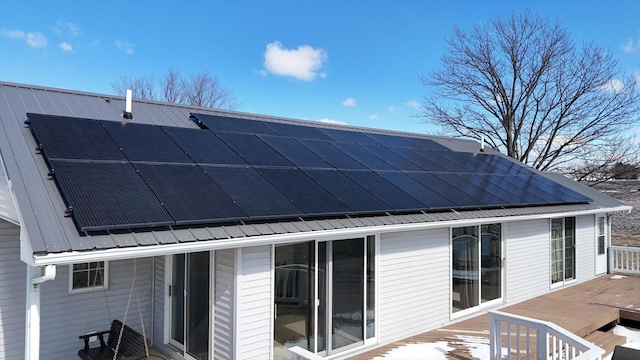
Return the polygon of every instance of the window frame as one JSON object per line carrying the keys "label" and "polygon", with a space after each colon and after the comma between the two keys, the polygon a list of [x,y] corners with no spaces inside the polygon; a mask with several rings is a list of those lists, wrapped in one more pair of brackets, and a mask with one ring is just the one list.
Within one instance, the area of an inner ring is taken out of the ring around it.
{"label": "window frame", "polygon": [[[578,218],[573,216],[549,219],[549,277],[550,287],[551,289],[573,283],[577,281],[577,257],[578,251],[577,240]],[[569,238],[571,238],[573,244],[572,247],[573,251],[571,261],[573,276],[568,278],[567,275],[567,255],[567,219],[571,219],[573,224]],[[561,240],[560,248],[555,250],[561,253],[561,270],[560,268],[561,279],[554,282],[554,273],[553,268],[554,264],[553,260],[554,240]],[[553,230],[553,225],[554,221],[560,221],[562,233],[559,239],[554,239]]]}
{"label": "window frame", "polygon": [[[89,292],[96,290],[105,290],[109,288],[109,261],[93,261],[91,262],[87,262],[71,264],[69,266],[69,270],[68,293],[73,294]],[[86,287],[82,287],[74,288],[74,278],[76,274],[83,273],[92,272],[91,265],[95,263],[103,263],[103,280],[101,285],[96,286],[92,286],[88,284]],[[81,270],[74,270],[74,265],[78,265],[81,264],[87,264],[89,268]]]}
{"label": "window frame", "polygon": [[[605,255],[607,246],[607,224],[605,216],[596,216],[596,232],[597,244],[596,255]],[[599,222],[602,221],[602,224]]]}

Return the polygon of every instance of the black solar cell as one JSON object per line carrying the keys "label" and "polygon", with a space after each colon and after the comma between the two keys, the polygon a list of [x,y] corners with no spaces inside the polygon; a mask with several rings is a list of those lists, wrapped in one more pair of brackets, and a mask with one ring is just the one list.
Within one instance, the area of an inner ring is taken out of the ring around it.
{"label": "black solar cell", "polygon": [[451,199],[447,198],[447,195],[452,196],[443,191],[442,193],[431,187],[431,183],[422,183],[410,176],[411,173],[397,172],[396,171],[388,172],[381,171],[376,174],[378,174],[392,184],[406,192],[419,201],[425,206],[423,210],[428,210],[448,208],[454,208],[460,206],[457,202]]}
{"label": "black solar cell", "polygon": [[385,147],[381,145],[367,144],[362,144],[361,147],[362,147],[379,158],[384,160],[386,163],[391,164],[394,168],[405,171],[418,171],[423,169],[410,161],[389,148]]}
{"label": "black solar cell", "polygon": [[416,199],[409,194],[398,187],[392,184],[375,172],[371,171],[366,171],[346,170],[342,172],[358,184],[370,192],[374,194],[383,201],[391,206],[390,211],[401,211],[424,210],[426,205]]}
{"label": "black solar cell", "polygon": [[103,127],[100,121],[84,119],[27,113],[30,120],[30,127],[39,144],[42,145],[45,156],[50,159],[76,159],[99,160],[127,160],[118,146]]}
{"label": "black solar cell", "polygon": [[222,132],[229,132],[251,134],[260,134],[275,135],[275,133],[260,121],[256,120],[226,117],[206,114],[192,114],[196,119],[203,124],[210,130],[215,133]]}
{"label": "black solar cell", "polygon": [[244,159],[248,164],[256,166],[293,166],[293,164],[287,160],[281,155],[255,135],[235,133],[226,133],[222,132],[217,134],[221,139]]}
{"label": "black solar cell", "polygon": [[154,164],[154,165],[138,163],[134,163],[141,176],[160,200],[177,224],[186,223],[190,224],[219,222],[245,219],[248,217],[206,173],[198,165]]}
{"label": "black solar cell", "polygon": [[292,217],[304,216],[304,212],[298,208],[295,204],[254,169],[250,167],[221,167],[203,166],[204,170],[245,213],[251,218]]}
{"label": "black solar cell", "polygon": [[300,170],[290,169],[274,169],[267,168],[259,170],[262,175],[297,205],[305,214],[315,216],[345,214],[352,214],[353,210],[348,208],[345,204],[339,201],[334,194],[329,193]]}
{"label": "black solar cell", "polygon": [[379,213],[389,210],[390,206],[368,191],[339,171],[335,170],[318,170],[308,169],[304,171],[307,175],[330,193],[338,198],[342,202],[357,213]]}
{"label": "black solar cell", "polygon": [[338,142],[342,142],[356,144],[356,143],[363,144],[376,144],[377,142],[371,138],[362,133],[354,131],[346,130],[333,129],[321,128],[320,131],[328,136],[332,139]]}
{"label": "black solar cell", "polygon": [[329,142],[323,141],[302,139],[298,141],[336,169],[367,169],[364,165],[342,151],[333,146]]}
{"label": "black solar cell", "polygon": [[107,121],[102,121],[103,125],[116,142],[122,149],[124,153],[130,161],[141,161],[171,163],[194,163],[185,153],[163,130],[160,126],[142,124]]}
{"label": "black solar cell", "polygon": [[107,163],[49,160],[55,172],[55,179],[68,205],[73,207],[72,217],[81,231],[124,228],[149,227],[172,224],[173,220],[161,204],[159,200],[129,162]]}
{"label": "black solar cell", "polygon": [[329,140],[333,140],[330,137],[320,131],[316,128],[310,126],[306,126],[280,123],[266,122],[264,124],[280,136],[301,139]]}
{"label": "black solar cell", "polygon": [[319,157],[313,152],[292,138],[276,136],[259,135],[258,137],[264,142],[279,153],[290,162],[296,166],[302,168],[327,168],[331,166]]}
{"label": "black solar cell", "polygon": [[366,168],[373,170],[398,170],[390,164],[374,154],[355,143],[342,143],[336,142],[331,144],[359,162],[365,165]]}
{"label": "black solar cell", "polygon": [[162,127],[165,131],[186,153],[190,157],[196,162],[200,164],[218,164],[245,165],[247,164],[237,153],[210,131],[198,129],[192,129],[172,127]]}

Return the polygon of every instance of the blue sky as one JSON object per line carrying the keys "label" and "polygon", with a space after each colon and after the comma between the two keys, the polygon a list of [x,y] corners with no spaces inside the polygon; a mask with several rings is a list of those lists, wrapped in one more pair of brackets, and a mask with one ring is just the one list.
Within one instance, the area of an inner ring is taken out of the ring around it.
{"label": "blue sky", "polygon": [[208,70],[233,92],[242,104],[240,111],[318,121],[333,121],[353,125],[424,133],[438,130],[417,122],[417,107],[428,89],[420,83],[418,76],[439,68],[445,37],[451,34],[453,26],[469,29],[498,15],[505,17],[528,8],[538,14],[559,19],[578,43],[593,41],[609,48],[626,72],[640,74],[640,1],[279,1],[57,1],[24,1],[0,0],[0,80],[101,93],[112,93],[111,85],[122,73],[131,77],[157,75],[173,68],[186,75]]}

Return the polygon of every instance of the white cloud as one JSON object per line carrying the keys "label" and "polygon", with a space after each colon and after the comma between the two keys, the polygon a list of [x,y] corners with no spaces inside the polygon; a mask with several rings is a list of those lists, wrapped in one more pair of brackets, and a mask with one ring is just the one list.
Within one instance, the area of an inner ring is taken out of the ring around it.
{"label": "white cloud", "polygon": [[398,109],[399,107],[395,105],[391,105],[393,106],[389,106],[388,111],[388,112],[392,113],[395,113]]}
{"label": "white cloud", "polygon": [[5,37],[12,38],[21,39],[25,41],[30,47],[35,48],[43,48],[47,46],[47,39],[42,33],[38,32],[25,32],[21,30],[0,30],[0,34]]}
{"label": "white cloud", "polygon": [[331,119],[325,118],[321,119],[320,118],[319,122],[333,124],[343,125],[347,125],[347,123],[343,121]]}
{"label": "white cloud", "polygon": [[52,29],[54,33],[58,36],[69,36],[74,38],[81,34],[81,30],[75,23],[67,22],[62,20],[58,20],[56,24]]}
{"label": "white cloud", "polygon": [[61,49],[66,52],[73,52],[73,48],[72,45],[66,42],[63,42],[58,45],[60,49]]}
{"label": "white cloud", "polygon": [[348,98],[344,101],[343,101],[342,105],[348,107],[355,107],[356,105],[356,100],[352,98]]}
{"label": "white cloud", "polygon": [[375,114],[369,115],[369,119],[372,120],[377,120],[381,118],[379,116],[376,112]]}
{"label": "white cloud", "polygon": [[325,78],[326,74],[319,72],[324,62],[328,58],[326,52],[322,49],[316,49],[307,45],[301,45],[296,49],[285,49],[279,41],[277,41],[267,44],[264,56],[264,67],[268,72],[278,76],[292,77],[299,80],[308,81],[312,81],[318,76]]}
{"label": "white cloud", "polygon": [[114,44],[119,49],[127,54],[133,54],[134,50],[135,44],[132,44],[125,40],[116,39]]}
{"label": "white cloud", "polygon": [[620,46],[623,52],[628,53],[634,53],[640,51],[640,39],[636,39],[635,43],[633,39],[628,39],[628,40],[621,44]]}
{"label": "white cloud", "polygon": [[420,105],[417,101],[413,100],[409,101],[404,104],[406,105],[417,110],[419,109]]}
{"label": "white cloud", "polygon": [[603,85],[601,87],[604,91],[612,93],[617,93],[621,92],[624,88],[624,84],[621,80],[617,79],[611,79]]}

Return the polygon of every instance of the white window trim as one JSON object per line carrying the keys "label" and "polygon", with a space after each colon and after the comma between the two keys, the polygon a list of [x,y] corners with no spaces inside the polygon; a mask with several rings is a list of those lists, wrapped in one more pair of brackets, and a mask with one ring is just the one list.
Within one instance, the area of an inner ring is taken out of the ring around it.
{"label": "white window trim", "polygon": [[[90,292],[96,290],[105,290],[109,288],[109,261],[91,261],[94,262],[104,262],[103,275],[104,279],[103,280],[103,284],[99,286],[86,286],[88,287],[73,289],[73,281],[74,273],[73,266],[74,264],[70,264],[68,267],[69,271],[68,282],[68,294],[74,294]],[[77,264],[81,263],[76,263]]]}
{"label": "white window trim", "polygon": [[[577,282],[577,253],[578,255],[577,246],[577,231],[578,227],[577,220],[577,216],[567,216],[563,217],[555,217],[549,219],[549,275],[550,290],[573,284]],[[562,219],[562,259],[563,269],[562,267],[563,280],[554,283],[552,280],[551,266],[552,260],[551,250],[552,252],[552,221],[555,219]],[[574,218],[574,245],[575,249],[574,252],[574,277],[569,279],[565,279],[565,271],[566,267],[565,260],[565,242],[566,238],[565,229],[565,222],[567,218]],[[597,247],[595,251],[597,255]]]}

